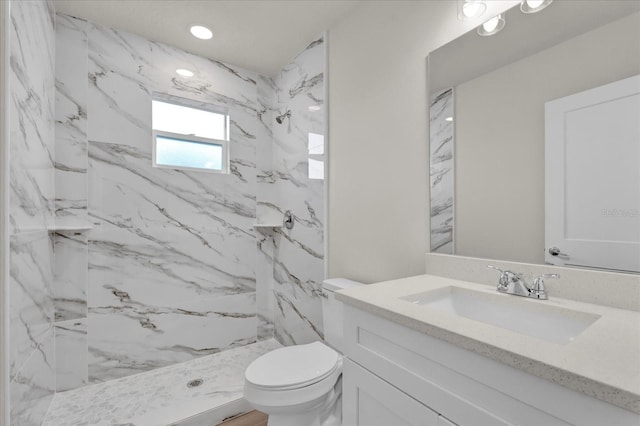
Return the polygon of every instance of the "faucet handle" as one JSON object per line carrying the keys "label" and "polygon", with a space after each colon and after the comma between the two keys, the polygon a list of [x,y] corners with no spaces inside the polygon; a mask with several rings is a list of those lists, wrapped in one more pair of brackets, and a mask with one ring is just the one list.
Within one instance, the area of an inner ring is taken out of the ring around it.
{"label": "faucet handle", "polygon": [[531,289],[533,293],[537,295],[538,298],[543,299],[547,299],[547,294],[546,289],[544,283],[544,279],[548,279],[551,278],[555,279],[560,278],[560,274],[543,274],[533,280],[532,288]]}
{"label": "faucet handle", "polygon": [[501,273],[501,277],[509,278],[510,279],[515,277],[516,278],[521,279],[523,278],[523,274],[514,272],[509,270],[503,270],[497,267],[488,264],[487,268],[495,270]]}
{"label": "faucet handle", "polygon": [[492,269],[498,271],[502,274],[506,272],[506,271],[492,265],[487,265],[487,268]]}
{"label": "faucet handle", "polygon": [[545,290],[544,283],[544,279],[548,279],[551,278],[556,279],[560,278],[560,274],[543,274],[533,280],[533,285],[532,289],[535,290],[540,290],[544,291]]}
{"label": "faucet handle", "polygon": [[510,271],[501,269],[492,265],[488,265],[487,268],[495,270],[499,272],[500,274],[498,287],[501,288],[505,289],[513,278],[514,276],[518,276],[518,274],[516,274]]}

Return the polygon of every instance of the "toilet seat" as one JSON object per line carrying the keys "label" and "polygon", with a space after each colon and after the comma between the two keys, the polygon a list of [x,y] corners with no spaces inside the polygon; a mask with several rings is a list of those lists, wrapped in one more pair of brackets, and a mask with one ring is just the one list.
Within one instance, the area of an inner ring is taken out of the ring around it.
{"label": "toilet seat", "polygon": [[245,380],[254,387],[261,388],[267,390],[285,390],[302,388],[320,382],[333,374],[341,365],[341,356],[334,350],[319,342],[315,342],[310,344],[285,347],[270,352],[253,361],[245,371]]}
{"label": "toilet seat", "polygon": [[256,409],[273,414],[281,409],[287,412],[312,409],[330,396],[342,374],[342,356],[331,348],[319,342],[306,345],[299,345],[278,349],[264,355],[252,362],[245,372],[244,397]]}

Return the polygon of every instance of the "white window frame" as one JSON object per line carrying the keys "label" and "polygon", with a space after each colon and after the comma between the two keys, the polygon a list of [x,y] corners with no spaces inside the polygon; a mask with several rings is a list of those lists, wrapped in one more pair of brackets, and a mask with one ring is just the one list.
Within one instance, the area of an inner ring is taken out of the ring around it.
{"label": "white window frame", "polygon": [[[224,131],[225,139],[204,138],[189,134],[176,133],[158,130],[152,127],[152,166],[158,168],[204,172],[222,174],[229,174],[229,126],[230,120],[228,110],[214,105],[161,93],[153,93],[152,100],[171,104],[210,112],[223,115],[225,116],[224,125]],[[213,145],[220,146],[222,151],[222,170],[217,170],[204,168],[159,164],[156,162],[157,138],[159,136],[181,141]]]}

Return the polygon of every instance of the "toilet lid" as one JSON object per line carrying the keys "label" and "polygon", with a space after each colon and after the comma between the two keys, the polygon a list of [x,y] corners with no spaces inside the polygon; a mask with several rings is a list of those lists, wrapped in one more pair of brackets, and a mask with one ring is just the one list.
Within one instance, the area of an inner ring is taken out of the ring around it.
{"label": "toilet lid", "polygon": [[330,375],[337,367],[339,356],[337,352],[320,342],[315,342],[310,344],[293,346],[277,349],[261,356],[250,364],[245,373],[246,380],[257,386],[272,388],[301,387],[315,383]]}

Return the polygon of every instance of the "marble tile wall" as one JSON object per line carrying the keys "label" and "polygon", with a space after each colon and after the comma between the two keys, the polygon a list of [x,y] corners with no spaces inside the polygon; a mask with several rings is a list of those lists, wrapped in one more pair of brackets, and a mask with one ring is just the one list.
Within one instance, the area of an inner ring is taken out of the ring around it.
{"label": "marble tile wall", "polygon": [[452,120],[454,115],[454,89],[448,89],[432,97],[430,105],[430,187],[431,207],[430,216],[431,252],[447,254],[453,254],[454,250],[454,163],[453,157],[454,141],[454,125]]}
{"label": "marble tile wall", "polygon": [[[259,75],[257,83],[260,125],[258,129],[259,138],[265,142],[257,145],[256,159],[257,172],[256,215],[256,222],[260,224],[281,224],[282,220],[281,214],[272,202],[277,199],[272,167],[273,127],[275,120],[275,86],[271,78]],[[274,228],[268,227],[256,228],[256,288],[258,331],[258,340],[274,338],[274,307],[273,282],[275,239],[277,235]]]}
{"label": "marble tile wall", "polygon": [[[59,14],[58,48],[61,52],[57,83],[57,175],[62,176],[56,189],[57,225],[62,228],[91,224],[87,232],[56,231],[55,236],[56,263],[55,302],[57,353],[68,358],[57,364],[58,390],[72,389],[86,384],[107,381],[276,336],[285,345],[322,339],[321,299],[318,294],[323,277],[324,181],[308,178],[309,133],[324,134],[324,38],[314,41],[273,79],[126,33]],[[226,175],[151,167],[151,97],[155,91],[228,108],[230,119],[230,173]],[[287,208],[296,214],[295,229],[254,228],[254,223],[280,223]],[[87,78],[66,78],[69,64],[86,69]],[[189,68],[196,74],[189,80],[175,75],[176,68]],[[275,117],[290,108],[292,117],[282,125],[275,124]],[[323,153],[313,153],[313,159],[323,161]]]}
{"label": "marble tile wall", "polygon": [[[195,56],[175,48],[134,35],[90,23],[88,28],[89,72],[87,107],[89,151],[89,216],[94,228],[89,231],[88,270],[88,362],[89,382],[105,381],[255,342],[257,337],[254,223],[256,219],[256,150],[258,129],[257,74],[219,62]],[[230,116],[230,174],[220,174],[151,167],[151,98],[154,91],[226,107]],[[177,67],[194,70],[195,77],[186,79],[176,75]]]}
{"label": "marble tile wall", "polygon": [[[256,220],[256,148],[270,137],[269,129],[261,121],[256,74],[136,36],[58,14],[58,44],[60,63],[57,69],[58,132],[57,173],[63,176],[57,189],[57,226],[64,228],[56,233],[56,334],[59,353],[77,361],[57,364],[58,390],[72,389],[87,383],[106,381],[257,341],[256,300],[256,242],[253,226]],[[151,167],[151,97],[155,91],[227,108],[230,116],[230,173],[226,175]],[[176,75],[176,68],[189,68],[196,74],[187,80]],[[64,231],[65,227],[81,226],[88,221],[93,228],[86,232]]]}
{"label": "marble tile wall", "polygon": [[87,70],[88,50],[86,21],[57,13],[55,30],[56,38],[55,75],[56,96],[55,111],[56,122],[55,131],[56,137],[55,160],[56,198],[56,226],[76,226],[87,223]]}
{"label": "marble tile wall", "polygon": [[87,22],[57,13],[55,30],[56,40],[55,73],[56,98],[55,109],[56,122],[55,131],[56,143],[55,154],[56,231],[54,235],[54,281],[53,288],[55,311],[54,331],[56,340],[56,391],[64,391],[88,384],[87,353],[88,347],[87,326],[88,237],[86,231],[75,232],[70,229],[88,225],[87,193],[88,179],[87,102],[88,89],[87,68],[88,55]]}
{"label": "marble tile wall", "polygon": [[[313,41],[282,70],[271,82],[275,95],[271,105],[272,126],[271,169],[259,175],[258,220],[266,222],[273,220],[281,223],[285,211],[291,210],[295,217],[294,229],[277,228],[273,237],[273,292],[272,310],[275,337],[285,345],[306,343],[323,338],[321,299],[319,294],[324,276],[324,180],[309,178],[309,159],[322,160],[324,153],[310,155],[309,144],[309,133],[324,135],[324,76],[326,59],[324,36]],[[275,123],[275,117],[291,110],[291,118],[285,118],[282,124]]]}
{"label": "marble tile wall", "polygon": [[9,154],[10,158],[9,205],[10,226],[9,279],[10,308],[9,317],[10,339],[9,361],[10,365],[10,415],[12,424],[21,425],[40,424],[53,396],[55,379],[54,374],[54,338],[53,331],[54,309],[52,289],[53,275],[53,243],[48,230],[54,224],[54,161],[55,149],[54,126],[54,54],[55,50],[54,13],[51,3],[46,1],[12,1],[11,8],[9,88]]}

